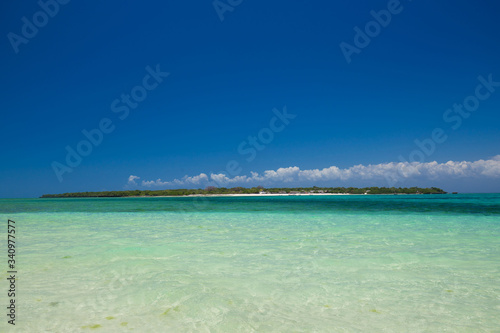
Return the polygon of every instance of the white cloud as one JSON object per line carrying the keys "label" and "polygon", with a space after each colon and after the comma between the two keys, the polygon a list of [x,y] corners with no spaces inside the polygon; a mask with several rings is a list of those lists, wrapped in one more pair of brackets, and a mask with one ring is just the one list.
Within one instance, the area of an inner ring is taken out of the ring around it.
{"label": "white cloud", "polygon": [[141,178],[140,177],[132,175],[130,175],[128,179],[128,180],[127,184],[130,185],[137,185],[136,181],[135,183],[136,178],[137,180]]}
{"label": "white cloud", "polygon": [[178,185],[182,185],[185,184],[181,182],[181,181],[175,180],[172,182],[164,182],[160,179],[155,180],[157,181],[145,181],[143,180],[141,184],[143,186],[149,187],[154,186],[168,186],[172,185],[176,183],[176,181],[178,182]]}
{"label": "white cloud", "polygon": [[[500,178],[500,154],[488,160],[468,161],[449,161],[445,163],[431,162],[424,163],[416,162],[392,162],[373,165],[357,165],[343,169],[333,166],[322,169],[301,170],[297,166],[265,171],[261,174],[251,171],[249,176],[245,175],[230,177],[221,173],[208,175],[204,173],[194,176],[188,176],[170,181],[163,181],[159,178],[155,181],[142,181],[142,185],[147,187],[158,186],[166,187],[171,186],[200,185],[200,187],[207,185],[224,186],[232,186],[250,184],[254,185],[278,183],[307,182],[332,181],[367,180],[382,180],[387,181],[391,180],[420,179],[465,178],[483,177],[494,178]],[[130,175],[128,184],[136,184],[135,180],[141,177]]]}
{"label": "white cloud", "polygon": [[201,184],[199,183],[208,181],[208,177],[206,174],[202,173],[200,175],[192,177],[187,177],[187,175],[184,179],[185,182],[195,184]]}
{"label": "white cloud", "polygon": [[292,182],[297,180],[300,173],[300,171],[299,167],[294,166],[296,167],[280,168],[275,171],[273,170],[269,170],[265,171],[263,176],[264,180],[276,182],[276,181],[281,182]]}

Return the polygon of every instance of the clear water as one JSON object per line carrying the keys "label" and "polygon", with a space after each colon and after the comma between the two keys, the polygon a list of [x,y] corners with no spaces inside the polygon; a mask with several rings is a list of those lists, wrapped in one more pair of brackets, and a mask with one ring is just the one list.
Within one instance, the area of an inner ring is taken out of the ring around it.
{"label": "clear water", "polygon": [[4,223],[2,241],[4,256],[1,299],[6,306],[7,276],[6,219],[16,220],[17,262],[17,316],[15,329],[8,324],[4,313],[0,325],[0,331],[35,332],[288,332],[500,332],[500,194],[454,195],[390,196],[308,196],[286,197],[42,199],[0,199],[0,218]]}

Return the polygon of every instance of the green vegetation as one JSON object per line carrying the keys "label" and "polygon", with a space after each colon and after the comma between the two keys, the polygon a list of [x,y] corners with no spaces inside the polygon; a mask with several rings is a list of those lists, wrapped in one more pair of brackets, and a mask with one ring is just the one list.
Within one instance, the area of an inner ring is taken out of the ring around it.
{"label": "green vegetation", "polygon": [[428,188],[411,187],[407,188],[368,187],[364,188],[347,187],[315,187],[279,188],[264,188],[261,186],[249,188],[237,187],[232,188],[216,187],[210,186],[205,189],[184,189],[156,190],[152,191],[148,190],[116,191],[92,192],[81,192],[57,194],[44,194],[40,198],[64,198],[87,197],[143,197],[166,196],[210,195],[229,194],[258,194],[262,192],[269,194],[304,194],[327,193],[356,194],[447,194],[442,189],[434,187]]}
{"label": "green vegetation", "polygon": [[83,326],[80,328],[87,329],[85,328],[96,329],[102,327],[100,324],[97,324],[93,325]]}
{"label": "green vegetation", "polygon": [[169,308],[160,315],[167,315],[170,311],[171,310],[178,312],[180,311],[179,306],[176,306],[172,308]]}

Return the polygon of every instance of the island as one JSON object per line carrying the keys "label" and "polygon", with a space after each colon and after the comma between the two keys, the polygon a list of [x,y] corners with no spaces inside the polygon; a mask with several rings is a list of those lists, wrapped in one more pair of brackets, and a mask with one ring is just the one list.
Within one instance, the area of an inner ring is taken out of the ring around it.
{"label": "island", "polygon": [[362,188],[350,187],[319,187],[315,186],[311,187],[283,188],[266,188],[259,186],[250,188],[238,187],[229,188],[209,186],[204,189],[176,189],[154,190],[134,190],[112,191],[90,192],[79,192],[56,194],[44,194],[39,198],[67,198],[90,197],[158,197],[165,196],[169,197],[184,196],[204,196],[227,195],[320,195],[351,194],[374,195],[378,194],[391,195],[414,194],[448,194],[443,190],[436,187],[425,188],[415,187],[406,188],[384,187],[366,187]]}

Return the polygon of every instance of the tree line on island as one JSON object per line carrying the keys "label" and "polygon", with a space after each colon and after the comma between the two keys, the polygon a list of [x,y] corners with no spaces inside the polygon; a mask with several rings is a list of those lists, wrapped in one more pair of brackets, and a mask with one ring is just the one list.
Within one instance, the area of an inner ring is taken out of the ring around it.
{"label": "tree line on island", "polygon": [[367,187],[363,188],[347,187],[315,187],[279,188],[266,188],[259,186],[250,188],[238,187],[229,188],[209,186],[204,189],[178,189],[156,190],[137,190],[115,191],[87,192],[79,192],[56,194],[44,194],[40,198],[64,198],[87,197],[140,197],[173,196],[205,195],[246,194],[287,194],[291,195],[298,194],[326,194],[330,193],[337,194],[432,194],[447,194],[444,190],[434,187],[427,188],[413,187],[408,188],[382,187]]}

